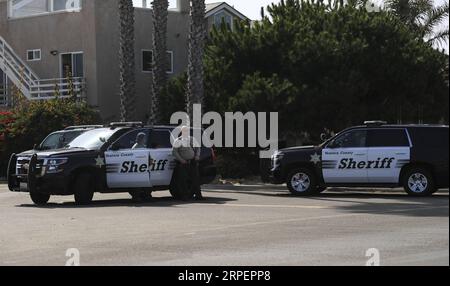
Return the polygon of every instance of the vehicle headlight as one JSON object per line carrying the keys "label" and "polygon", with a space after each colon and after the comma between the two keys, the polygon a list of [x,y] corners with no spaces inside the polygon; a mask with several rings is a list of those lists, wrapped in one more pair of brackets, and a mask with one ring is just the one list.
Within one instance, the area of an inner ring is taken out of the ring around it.
{"label": "vehicle headlight", "polygon": [[58,173],[63,171],[63,165],[67,163],[68,162],[68,158],[50,158],[52,159],[48,159],[44,160],[44,164],[45,172],[48,173]]}

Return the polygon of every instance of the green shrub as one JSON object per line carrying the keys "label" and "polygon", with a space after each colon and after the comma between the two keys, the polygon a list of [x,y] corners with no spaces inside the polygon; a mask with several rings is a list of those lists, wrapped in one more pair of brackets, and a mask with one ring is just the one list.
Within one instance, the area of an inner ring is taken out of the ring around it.
{"label": "green shrub", "polygon": [[243,150],[220,150],[223,152],[219,152],[217,157],[216,164],[218,170],[218,174],[223,178],[228,179],[242,179],[251,176],[259,174],[259,162],[258,155],[248,150],[241,149]]}
{"label": "green shrub", "polygon": [[101,120],[98,112],[93,109],[83,102],[78,102],[67,99],[53,99],[45,101],[33,101],[22,104],[12,111],[8,123],[4,128],[2,149],[0,155],[0,177],[4,176],[6,171],[8,160],[12,153],[18,153],[33,148],[34,144],[38,144],[50,133],[74,125],[79,125],[98,124]]}

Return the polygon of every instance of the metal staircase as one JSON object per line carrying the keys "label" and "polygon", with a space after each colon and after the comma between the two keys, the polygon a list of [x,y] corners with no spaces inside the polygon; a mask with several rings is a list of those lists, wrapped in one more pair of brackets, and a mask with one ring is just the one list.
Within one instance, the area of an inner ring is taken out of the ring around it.
{"label": "metal staircase", "polygon": [[[40,79],[24,61],[18,56],[7,42],[0,36],[0,68],[6,75],[9,81],[13,83],[28,100],[43,100],[55,98],[57,96],[62,98],[71,96],[74,94],[79,97],[83,97],[85,82],[84,78],[76,77],[63,78],[45,79]],[[8,94],[6,86],[2,85],[0,88],[0,105],[8,102]]]}

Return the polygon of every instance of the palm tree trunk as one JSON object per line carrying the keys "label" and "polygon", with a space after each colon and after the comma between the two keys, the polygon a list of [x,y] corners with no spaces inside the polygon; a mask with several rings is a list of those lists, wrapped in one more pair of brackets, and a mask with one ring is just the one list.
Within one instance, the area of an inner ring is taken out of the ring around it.
{"label": "palm tree trunk", "polygon": [[134,39],[134,9],[132,0],[119,0],[119,54],[120,84],[120,89],[119,93],[120,97],[120,113],[121,121],[132,121],[136,119],[136,102],[135,79],[135,62]]}
{"label": "palm tree trunk", "polygon": [[204,49],[206,34],[205,11],[205,0],[191,0],[190,15],[190,28],[188,54],[188,76],[187,101],[187,111],[192,121],[192,116],[193,104],[203,104],[204,96],[204,74],[203,63]]}
{"label": "palm tree trunk", "polygon": [[161,98],[163,90],[166,88],[167,82],[168,59],[167,54],[167,29],[168,9],[169,5],[168,0],[155,0],[152,2],[153,14],[153,47],[154,45],[153,54],[153,77],[152,88],[150,98],[150,105],[149,124],[152,125],[160,123],[161,117],[159,105],[159,99]]}

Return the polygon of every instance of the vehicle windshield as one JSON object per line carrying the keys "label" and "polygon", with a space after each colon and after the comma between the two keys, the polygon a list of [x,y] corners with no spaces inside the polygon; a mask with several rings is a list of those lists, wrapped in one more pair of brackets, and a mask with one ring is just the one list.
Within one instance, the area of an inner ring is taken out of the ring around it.
{"label": "vehicle windshield", "polygon": [[95,150],[100,149],[117,130],[118,129],[102,128],[100,129],[96,129],[88,131],[84,133],[76,138],[65,147],[67,148],[82,148],[91,150]]}
{"label": "vehicle windshield", "polygon": [[69,131],[67,132],[58,132],[50,134],[47,138],[45,138],[43,142],[39,145],[38,149],[41,150],[46,150],[59,149],[64,147],[77,137],[85,131]]}

